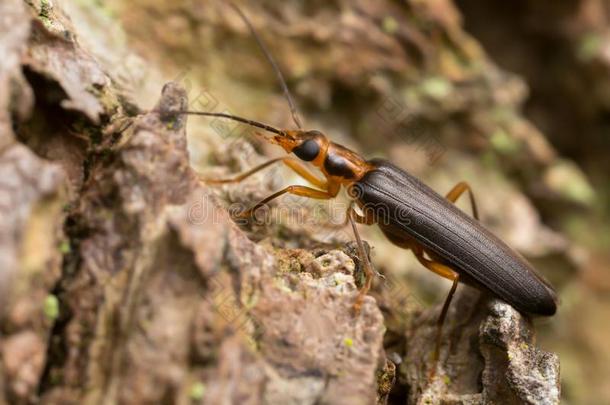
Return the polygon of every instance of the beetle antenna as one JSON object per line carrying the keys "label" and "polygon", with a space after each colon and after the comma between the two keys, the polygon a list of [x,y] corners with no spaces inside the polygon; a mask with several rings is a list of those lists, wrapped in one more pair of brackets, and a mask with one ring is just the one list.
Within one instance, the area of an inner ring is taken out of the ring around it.
{"label": "beetle antenna", "polygon": [[247,125],[265,130],[282,136],[286,136],[286,132],[266,124],[256,121],[233,115],[225,113],[204,112],[198,111],[180,111],[179,114],[190,115],[208,116],[224,118],[243,123]]}
{"label": "beetle antenna", "polygon": [[228,1],[229,5],[237,12],[248,28],[256,41],[259,47],[272,67],[279,81],[283,91],[285,99],[287,100],[293,120],[298,128],[302,130],[302,125],[298,116],[296,105],[292,97],[283,75],[279,67],[264,43],[246,16],[242,11],[233,1]]}

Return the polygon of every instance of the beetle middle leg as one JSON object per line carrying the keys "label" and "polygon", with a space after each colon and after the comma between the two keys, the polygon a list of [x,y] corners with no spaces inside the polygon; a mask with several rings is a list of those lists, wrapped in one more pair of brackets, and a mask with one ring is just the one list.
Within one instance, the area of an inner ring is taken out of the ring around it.
{"label": "beetle middle leg", "polygon": [[354,204],[352,200],[346,214],[346,221],[350,222],[355,236],[358,250],[358,254],[363,265],[365,276],[365,280],[364,284],[360,290],[354,304],[354,309],[356,313],[359,313],[361,307],[364,299],[371,287],[373,278],[375,273],[370,262],[363,243],[356,226],[356,223],[371,225],[376,222],[374,216],[370,212],[365,210],[364,215],[359,215],[353,208]]}
{"label": "beetle middle leg", "polygon": [[252,216],[254,212],[271,201],[285,194],[290,194],[315,199],[326,200],[334,198],[337,194],[339,190],[320,190],[304,186],[296,185],[292,185],[276,192],[260,201],[250,208],[238,215],[240,218],[247,218]]}
{"label": "beetle middle leg", "polygon": [[472,214],[475,219],[479,220],[478,210],[473,191],[468,183],[462,181],[457,184],[447,193],[446,198],[454,204],[460,196],[466,191],[468,192],[471,205]]}

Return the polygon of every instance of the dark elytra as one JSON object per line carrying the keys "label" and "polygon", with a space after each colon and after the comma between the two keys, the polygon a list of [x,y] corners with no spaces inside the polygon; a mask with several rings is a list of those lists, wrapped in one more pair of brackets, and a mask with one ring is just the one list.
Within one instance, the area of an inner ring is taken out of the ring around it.
{"label": "dark elytra", "polygon": [[[361,203],[367,205],[384,203],[387,218],[379,218],[378,223],[386,235],[411,237],[464,277],[464,281],[470,279],[471,283],[488,290],[522,312],[534,315],[551,316],[556,312],[557,298],[552,288],[531,266],[527,261],[474,219],[412,175],[384,160],[375,159],[370,162],[377,167],[354,184],[352,192],[357,193]],[[415,220],[408,223],[397,214],[402,211],[410,212]]]}

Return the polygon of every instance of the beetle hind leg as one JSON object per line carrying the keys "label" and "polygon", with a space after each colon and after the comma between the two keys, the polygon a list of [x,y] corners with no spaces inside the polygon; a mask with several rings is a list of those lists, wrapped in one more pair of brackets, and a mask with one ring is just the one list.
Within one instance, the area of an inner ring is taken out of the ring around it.
{"label": "beetle hind leg", "polygon": [[467,191],[469,196],[471,206],[472,216],[477,220],[479,220],[478,210],[474,195],[472,189],[468,183],[462,181],[454,186],[446,195],[446,199],[454,203],[455,203],[462,194]]}
{"label": "beetle hind leg", "polygon": [[446,318],[449,307],[459,283],[459,273],[458,273],[449,267],[436,261],[427,259],[424,255],[423,249],[419,248],[414,248],[413,251],[419,262],[425,267],[440,276],[450,280],[453,282],[450,290],[444,302],[441,312],[437,321],[437,325],[435,345],[433,356],[433,366],[431,374],[433,378],[439,359],[443,325]]}

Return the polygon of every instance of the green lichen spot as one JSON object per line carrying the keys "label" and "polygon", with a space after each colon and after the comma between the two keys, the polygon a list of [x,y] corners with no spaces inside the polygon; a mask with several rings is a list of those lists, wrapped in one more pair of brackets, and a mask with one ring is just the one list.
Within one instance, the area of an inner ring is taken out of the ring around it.
{"label": "green lichen spot", "polygon": [[48,19],[52,8],[52,5],[49,0],[41,0],[40,4],[40,8],[39,17],[43,19]]}
{"label": "green lichen spot", "polygon": [[445,385],[449,386],[451,382],[451,378],[449,376],[445,375],[443,377],[443,381]]}
{"label": "green lichen spot", "polygon": [[510,136],[507,132],[502,129],[498,129],[491,135],[490,140],[492,147],[499,152],[505,154],[512,154],[518,152],[520,148],[519,142]]}
{"label": "green lichen spot", "polygon": [[190,389],[189,396],[192,400],[197,401],[201,400],[204,396],[206,387],[205,386],[202,382],[197,382],[192,385]]}
{"label": "green lichen spot", "polygon": [[382,28],[384,32],[390,35],[392,35],[396,33],[399,27],[399,25],[395,18],[391,16],[388,16],[383,19],[382,24]]}
{"label": "green lichen spot", "polygon": [[58,298],[54,295],[50,293],[45,299],[43,307],[43,311],[46,317],[52,321],[56,319],[59,315],[59,302]]}
{"label": "green lichen spot", "polygon": [[65,255],[71,252],[71,248],[70,243],[68,240],[63,240],[65,241],[62,241],[59,247],[60,252]]}
{"label": "green lichen spot", "polygon": [[595,192],[585,176],[580,169],[573,163],[569,161],[559,161],[545,172],[545,183],[554,191],[572,201],[586,205],[590,205],[595,199]]}
{"label": "green lichen spot", "polygon": [[39,12],[38,17],[43,24],[47,29],[52,29],[53,27],[53,22],[52,22],[50,17],[51,11],[53,7],[52,3],[48,0],[41,0],[40,3],[40,10]]}
{"label": "green lichen spot", "polygon": [[581,60],[585,61],[589,61],[599,54],[600,50],[603,45],[603,41],[599,34],[593,33],[588,33],[581,38],[577,51],[578,56]]}
{"label": "green lichen spot", "polygon": [[422,92],[426,95],[433,98],[437,99],[441,99],[447,97],[453,91],[453,87],[452,83],[445,79],[441,77],[430,77],[422,82],[421,87]]}
{"label": "green lichen spot", "polygon": [[353,340],[350,338],[345,338],[344,341],[345,346],[350,347],[354,346],[353,345]]}

